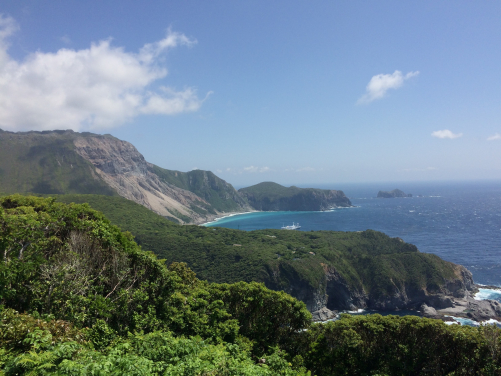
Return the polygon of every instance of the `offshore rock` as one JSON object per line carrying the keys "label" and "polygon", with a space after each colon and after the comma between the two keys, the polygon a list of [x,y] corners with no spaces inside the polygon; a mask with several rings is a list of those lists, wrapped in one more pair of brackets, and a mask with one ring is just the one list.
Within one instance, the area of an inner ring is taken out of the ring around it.
{"label": "offshore rock", "polygon": [[408,197],[412,197],[412,194],[406,194],[402,191],[398,189],[395,189],[391,191],[379,191],[377,197],[378,198],[397,198]]}

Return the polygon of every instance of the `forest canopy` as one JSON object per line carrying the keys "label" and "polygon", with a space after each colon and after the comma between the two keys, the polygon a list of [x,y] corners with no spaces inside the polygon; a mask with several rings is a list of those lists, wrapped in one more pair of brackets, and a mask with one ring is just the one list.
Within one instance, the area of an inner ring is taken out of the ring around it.
{"label": "forest canopy", "polygon": [[200,280],[185,263],[166,263],[137,245],[130,233],[123,232],[103,215],[84,204],[62,204],[54,199],[14,195],[0,198],[0,374],[11,375],[111,375],[210,375],[264,375],[399,374],[497,374],[501,369],[499,329],[492,327],[472,328],[446,325],[439,321],[419,318],[372,315],[365,317],[343,316],[340,320],[327,324],[311,324],[311,316],[304,304],[283,292],[269,290],[260,282],[219,284]]}

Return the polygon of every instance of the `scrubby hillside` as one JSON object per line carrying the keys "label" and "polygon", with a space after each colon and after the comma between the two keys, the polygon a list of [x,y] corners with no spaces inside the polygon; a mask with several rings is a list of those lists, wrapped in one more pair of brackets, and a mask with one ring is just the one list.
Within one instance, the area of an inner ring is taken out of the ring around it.
{"label": "scrubby hillside", "polygon": [[309,310],[314,311],[326,306],[331,309],[375,308],[379,309],[414,308],[424,303],[434,306],[447,295],[464,295],[473,283],[470,273],[462,267],[445,261],[434,255],[419,252],[415,246],[371,230],[351,233],[327,231],[309,232],[296,232],[276,230],[263,230],[248,232],[222,228],[176,225],[134,203],[118,197],[108,197],[89,195],[61,195],[56,199],[65,202],[89,203],[92,207],[103,212],[117,225],[133,234],[137,242],[144,248],[171,262],[186,262],[200,278],[212,282],[225,283],[258,281],[275,290],[283,290],[306,303]]}
{"label": "scrubby hillside", "polygon": [[65,131],[23,132],[14,133],[0,130],[0,191],[5,193],[84,194],[118,195],[136,202],[161,215],[179,223],[201,223],[209,220],[219,213],[249,210],[249,206],[232,186],[208,171],[193,171],[185,173],[163,169],[147,162],[139,151],[131,144],[109,135],[100,135],[89,133],[77,133],[70,130]]}
{"label": "scrubby hillside", "polygon": [[317,211],[326,210],[337,207],[347,207],[351,206],[351,202],[342,191],[317,189],[311,188],[285,187],[273,182],[265,182],[249,187],[240,189],[239,193],[246,198],[250,205],[256,210],[271,211]]}
{"label": "scrubby hillside", "polygon": [[74,143],[75,135],[73,131],[32,132],[20,133],[7,132],[0,130],[0,192],[9,193],[20,193],[27,192],[53,194],[70,193],[76,193],[110,195],[118,194],[103,181],[98,176],[93,165],[76,153]]}
{"label": "scrubby hillside", "polygon": [[[447,326],[440,321],[413,317],[342,317],[339,321],[325,325],[310,325],[311,316],[302,303],[282,292],[272,291],[257,283],[212,284],[199,280],[185,264],[173,263],[168,267],[151,253],[144,251],[133,242],[130,234],[122,232],[101,214],[84,205],[59,203],[49,199],[15,195],[0,199],[0,375],[297,375],[428,374],[437,375],[460,374],[499,374],[501,367],[501,330],[492,327],[476,328]],[[409,253],[391,242],[391,250],[385,251],[372,245],[374,254]],[[198,228],[193,226],[169,225],[177,229]]]}

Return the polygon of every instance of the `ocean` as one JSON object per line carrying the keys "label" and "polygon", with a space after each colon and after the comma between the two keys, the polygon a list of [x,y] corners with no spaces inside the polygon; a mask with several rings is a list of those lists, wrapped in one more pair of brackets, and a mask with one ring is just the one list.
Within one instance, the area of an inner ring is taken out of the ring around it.
{"label": "ocean", "polygon": [[[290,225],[294,222],[301,224],[301,229],[295,231],[325,230],[342,231],[359,231],[371,229],[383,232],[393,237],[401,237],[404,241],[416,245],[421,252],[432,253],[444,259],[464,266],[472,272],[476,284],[501,286],[501,181],[479,181],[475,182],[394,183],[362,184],[333,184],[313,187],[318,188],[343,190],[355,207],[322,212],[259,212],[226,217],[204,225],[207,226],[218,226],[248,231],[269,228],[279,229],[284,225]],[[397,188],[412,194],[412,198],[376,199],[379,190],[389,191]],[[493,298],[501,301],[501,294],[494,294]]]}

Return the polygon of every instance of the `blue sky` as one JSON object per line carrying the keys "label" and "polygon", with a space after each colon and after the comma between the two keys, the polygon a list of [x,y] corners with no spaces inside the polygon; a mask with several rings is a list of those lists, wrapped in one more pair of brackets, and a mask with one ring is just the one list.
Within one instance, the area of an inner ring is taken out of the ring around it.
{"label": "blue sky", "polygon": [[196,168],[212,171],[235,186],[243,186],[265,181],[306,185],[358,182],[501,179],[501,2],[437,1],[404,2],[398,1],[145,1],[37,1],[3,0],[0,7],[0,129],[15,131],[59,129],[108,133],[134,144],[147,160],[162,167],[184,171]]}

